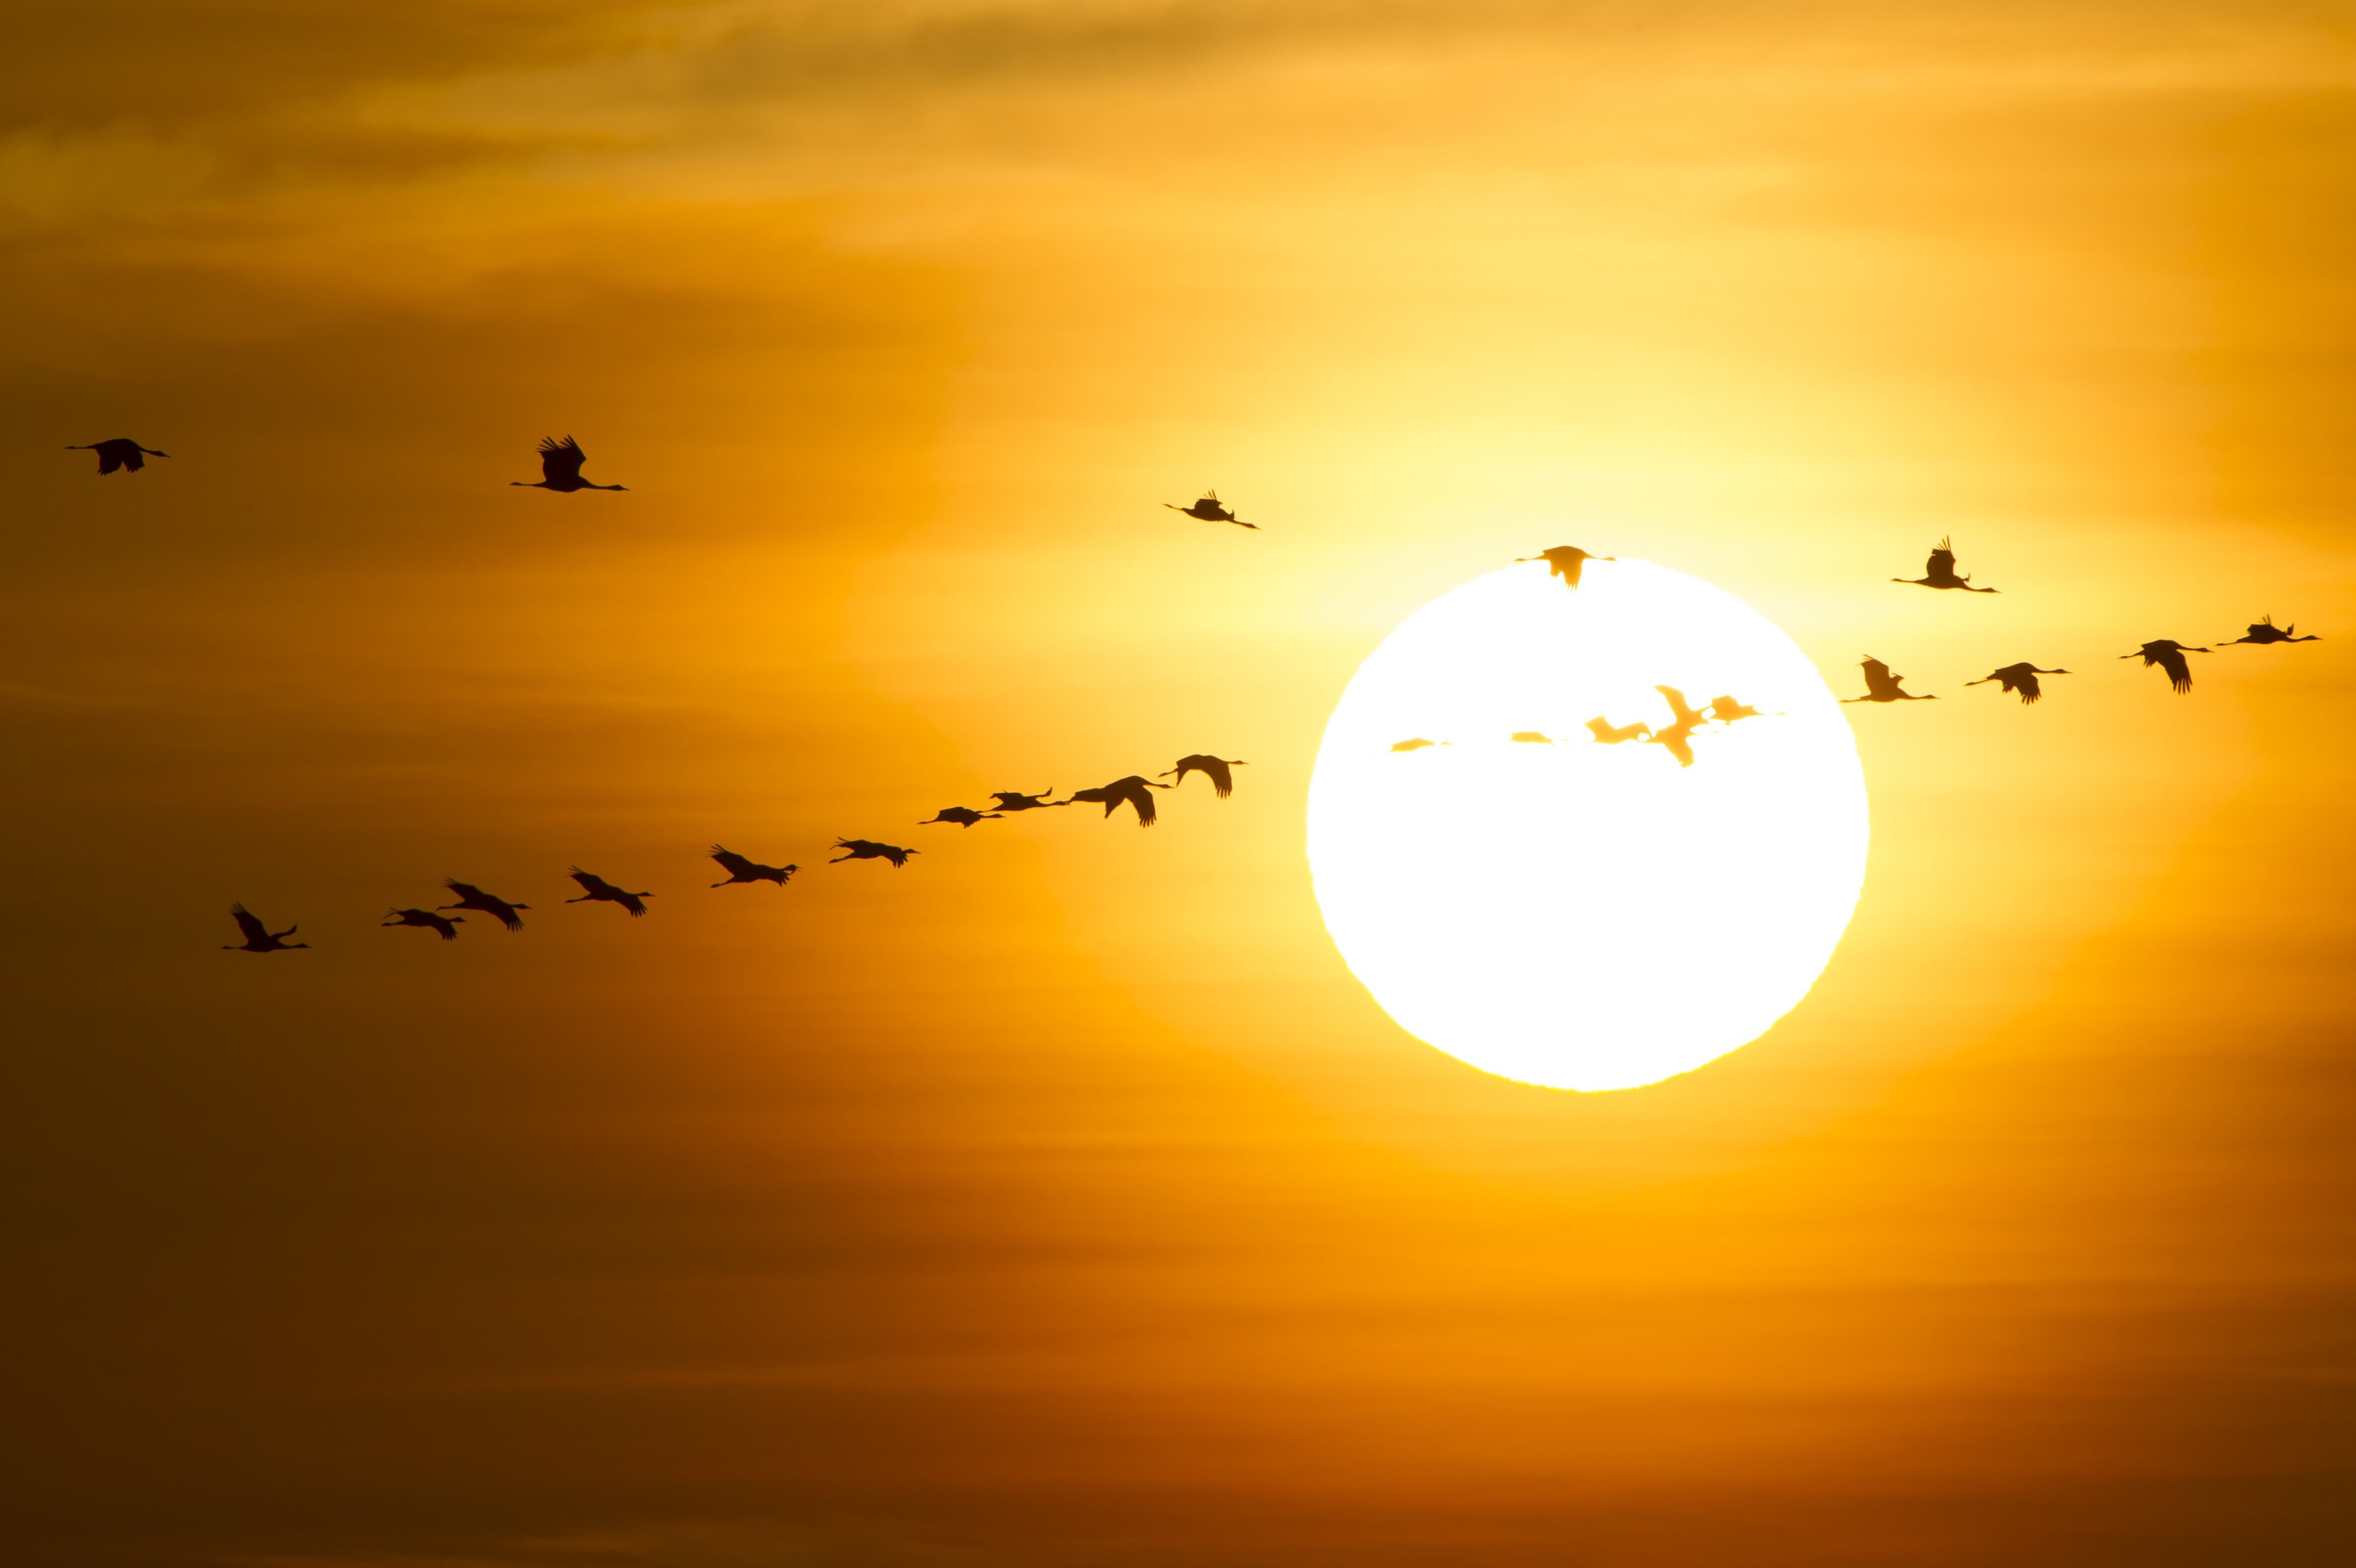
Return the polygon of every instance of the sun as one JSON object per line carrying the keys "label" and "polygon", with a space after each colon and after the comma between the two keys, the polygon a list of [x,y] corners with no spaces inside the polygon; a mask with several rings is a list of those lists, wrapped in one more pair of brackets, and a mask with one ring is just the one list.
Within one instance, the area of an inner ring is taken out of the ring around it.
{"label": "sun", "polygon": [[[1429,604],[1404,621],[1362,665],[1328,723],[1309,795],[1308,851],[1324,921],[1348,965],[1393,1019],[1419,1038],[1475,1067],[1527,1083],[1583,1091],[1634,1088],[1689,1070],[1756,1038],[1804,997],[1840,940],[1861,889],[1869,830],[1862,773],[1846,717],[1812,663],[1772,623],[1723,590],[1665,566],[1627,560],[1589,563],[1576,589],[1531,563],[1482,576]],[[1676,700],[1701,711],[1721,695],[1756,714],[1677,725]]]}

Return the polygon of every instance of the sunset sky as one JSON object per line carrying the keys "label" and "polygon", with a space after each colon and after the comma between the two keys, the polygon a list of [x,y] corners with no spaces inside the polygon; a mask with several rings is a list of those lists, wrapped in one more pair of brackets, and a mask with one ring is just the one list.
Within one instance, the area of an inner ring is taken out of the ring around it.
{"label": "sunset sky", "polygon": [[[2330,1563],[2356,1552],[2356,19],[2324,0],[19,0],[0,58],[0,702],[10,1413],[4,1557],[48,1568],[1686,1568]],[[1874,654],[1939,703],[1850,707],[1874,832],[1855,922],[1808,998],[1754,1046],[1654,1088],[1582,1096],[1486,1076],[1402,1032],[1344,967],[1310,889],[1303,803],[1323,727],[1358,664],[1417,607],[1518,556],[1566,542],[1702,576],[1773,618],[1845,697]],[[1151,833],[1087,809],[919,829],[940,806],[1159,770],[1194,750],[1250,759],[1228,801],[1191,780]],[[376,929],[455,875],[533,905],[521,934]],[[2120,656],[2151,638],[2218,642],[2268,612],[2323,641],[2197,656],[2190,695]],[[543,435],[573,434],[612,493],[512,495]],[[1893,587],[1946,534],[1993,598]],[[2072,669],[2034,709],[1963,682],[2019,657]],[[224,954],[232,899],[315,944],[290,955]],[[563,901],[574,863],[654,895],[647,919]],[[712,892],[713,840],[800,876]],[[102,479],[76,445],[122,435],[173,455]],[[908,867],[822,865],[839,834],[918,846]],[[1259,532],[1164,511],[1215,485]]]}

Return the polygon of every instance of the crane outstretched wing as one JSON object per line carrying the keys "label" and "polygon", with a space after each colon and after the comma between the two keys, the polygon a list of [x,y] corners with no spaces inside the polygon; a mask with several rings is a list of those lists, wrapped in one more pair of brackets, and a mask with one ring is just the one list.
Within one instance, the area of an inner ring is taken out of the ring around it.
{"label": "crane outstretched wing", "polygon": [[573,437],[569,435],[561,442],[552,437],[544,438],[540,447],[544,481],[551,484],[578,480],[585,461],[585,455]]}
{"label": "crane outstretched wing", "polygon": [[250,941],[264,941],[268,940],[269,934],[263,923],[256,918],[241,903],[231,905],[230,912],[242,935]]}
{"label": "crane outstretched wing", "polygon": [[745,857],[715,844],[709,856],[734,876],[743,877],[753,874],[761,869]]}

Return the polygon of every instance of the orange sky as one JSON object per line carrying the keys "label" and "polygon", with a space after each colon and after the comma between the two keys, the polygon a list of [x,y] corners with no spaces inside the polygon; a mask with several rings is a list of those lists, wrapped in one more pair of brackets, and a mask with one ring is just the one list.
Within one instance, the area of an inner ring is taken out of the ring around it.
{"label": "orange sky", "polygon": [[[2356,27],[2324,4],[1481,4],[422,0],[370,16],[253,0],[37,0],[0,63],[0,371],[7,996],[6,1190],[19,1266],[9,1528],[27,1561],[74,1568],[765,1568],[808,1565],[2316,1563],[2354,1546],[2350,1189],[2356,571],[2349,539]],[[1703,575],[1775,618],[1846,695],[1870,652],[1944,702],[1854,710],[1876,834],[1857,923],[1807,1002],[1755,1047],[1652,1090],[1576,1097],[1479,1075],[1390,1026],[1326,941],[1302,861],[1302,798],[1322,724],[1357,662],[1415,606],[1514,556],[1568,541]],[[1202,748],[1252,760],[1229,802],[1191,785],[1151,834],[1072,811],[954,830],[915,822],[992,789],[1089,785]],[[2219,639],[2268,610],[2326,640],[2201,660],[2190,697],[2115,657],[2148,638]],[[375,930],[453,874],[534,904],[522,935]],[[571,432],[626,495],[509,495],[541,435]],[[2029,711],[1959,682],[2023,655],[2078,670]],[[1890,588],[1947,532],[1997,599]],[[559,905],[573,862],[657,893],[648,919]],[[285,959],[220,954],[233,897],[317,944]],[[792,886],[707,890],[711,841],[806,868]],[[66,446],[128,433],[175,456],[101,481]],[[838,833],[918,844],[909,868],[819,865]],[[1162,511],[1210,484],[1266,527],[1251,535]]]}

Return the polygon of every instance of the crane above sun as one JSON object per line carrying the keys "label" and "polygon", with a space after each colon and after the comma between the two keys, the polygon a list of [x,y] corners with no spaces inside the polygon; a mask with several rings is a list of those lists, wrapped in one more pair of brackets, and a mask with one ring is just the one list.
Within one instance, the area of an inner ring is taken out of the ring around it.
{"label": "crane above sun", "polygon": [[[1869,826],[1862,771],[1837,703],[1806,657],[1772,624],[1734,597],[1693,577],[1646,562],[1595,558],[1573,592],[1542,565],[1517,565],[1472,581],[1413,614],[1364,662],[1327,725],[1310,792],[1308,851],[1326,925],[1353,972],[1408,1032],[1474,1066],[1525,1082],[1580,1090],[1634,1088],[1696,1068],[1758,1036],[1804,996],[1841,938],[1862,885]],[[1582,738],[1547,746],[1515,741],[1531,732]],[[1401,736],[1448,743],[1401,751]]]}

